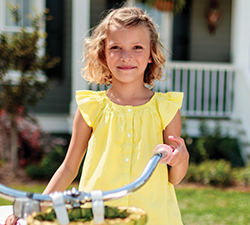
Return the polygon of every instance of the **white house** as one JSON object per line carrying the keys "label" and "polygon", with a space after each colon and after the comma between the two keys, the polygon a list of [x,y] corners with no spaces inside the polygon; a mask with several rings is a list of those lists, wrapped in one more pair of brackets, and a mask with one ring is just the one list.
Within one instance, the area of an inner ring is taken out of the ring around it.
{"label": "white house", "polygon": [[[219,16],[214,32],[210,33],[213,29],[208,27],[208,14],[211,0],[187,0],[187,4],[183,13],[175,16],[169,12],[163,12],[138,4],[150,13],[159,27],[161,40],[170,53],[166,67],[167,81],[156,83],[154,90],[161,91],[183,91],[185,96],[181,112],[187,124],[187,132],[192,136],[199,136],[199,120],[204,117],[211,126],[220,123],[224,130],[244,142],[242,153],[246,161],[250,156],[250,104],[248,99],[250,92],[250,0],[217,0]],[[47,23],[47,31],[49,35],[48,51],[55,55],[60,55],[62,61],[58,68],[49,72],[58,76],[58,80],[49,92],[47,97],[41,101],[34,110],[39,119],[43,128],[51,133],[71,133],[73,117],[76,109],[75,96],[75,91],[81,89],[104,89],[104,86],[88,85],[80,75],[81,67],[82,40],[88,34],[89,28],[97,24],[102,16],[103,11],[113,7],[119,7],[122,1],[108,0],[52,0],[0,0],[0,32],[14,32],[19,29],[22,24],[16,24],[11,23],[6,5],[7,1],[20,4],[20,8],[23,18],[22,23],[28,25],[25,17],[25,13],[31,12],[34,5],[39,11],[49,7],[54,20]],[[134,4],[134,1],[130,0],[127,4]]]}

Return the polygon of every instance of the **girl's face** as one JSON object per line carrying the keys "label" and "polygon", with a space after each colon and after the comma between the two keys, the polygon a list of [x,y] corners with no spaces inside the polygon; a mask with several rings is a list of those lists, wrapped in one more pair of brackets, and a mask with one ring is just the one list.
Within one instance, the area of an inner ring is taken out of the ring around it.
{"label": "girl's face", "polygon": [[138,82],[143,84],[144,72],[148,64],[152,62],[151,58],[150,49],[150,37],[148,29],[144,27],[128,27],[130,28],[122,27],[117,27],[111,24],[105,43],[105,55],[107,64],[112,74],[112,82],[113,86],[116,82],[129,84],[130,83]]}

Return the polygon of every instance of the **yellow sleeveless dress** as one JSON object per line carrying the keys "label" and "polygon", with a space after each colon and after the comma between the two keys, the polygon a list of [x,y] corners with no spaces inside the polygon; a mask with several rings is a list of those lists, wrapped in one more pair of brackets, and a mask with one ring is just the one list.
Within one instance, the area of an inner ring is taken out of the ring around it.
{"label": "yellow sleeveless dress", "polygon": [[[137,106],[124,106],[118,105],[110,101],[106,94],[106,90],[97,92],[81,90],[76,92],[76,100],[81,113],[84,119],[93,130],[89,143],[83,168],[82,175],[79,186],[79,190],[87,192],[94,190],[110,190],[121,187],[133,181],[141,174],[147,163],[153,154],[152,152],[156,145],[163,143],[163,131],[181,107],[184,93],[176,92],[160,93],[156,92],[150,100],[143,105]],[[148,225],[181,225],[182,221],[175,193],[174,186],[168,182],[168,173],[166,165],[159,164],[148,182],[140,189],[131,195],[125,197],[114,201],[105,202],[106,205],[118,206],[135,206],[144,209],[147,213],[149,218]]]}

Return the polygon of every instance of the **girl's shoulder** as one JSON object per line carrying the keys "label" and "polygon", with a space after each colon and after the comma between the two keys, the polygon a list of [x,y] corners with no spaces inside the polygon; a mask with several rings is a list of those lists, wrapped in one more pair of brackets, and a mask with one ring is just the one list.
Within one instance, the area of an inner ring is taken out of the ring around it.
{"label": "girl's shoulder", "polygon": [[161,105],[174,105],[179,108],[181,108],[183,97],[183,93],[181,92],[168,92],[164,93],[160,92],[155,92],[155,96],[154,94],[156,104]]}
{"label": "girl's shoulder", "polygon": [[159,116],[161,120],[162,129],[165,129],[166,127],[172,120],[178,111],[179,110],[180,110],[182,105],[183,93],[179,92],[178,92],[157,93],[159,92],[155,93],[155,107]]}
{"label": "girl's shoulder", "polygon": [[80,90],[76,91],[76,99],[77,101],[82,100],[91,101],[91,102],[95,101],[99,102],[105,100],[107,96],[106,97],[106,92],[104,91],[100,91],[84,90]]}
{"label": "girl's shoulder", "polygon": [[80,91],[76,91],[76,101],[79,109],[84,119],[89,126],[92,127],[93,125],[105,106],[107,97],[105,91],[100,91],[82,90],[78,90]]}

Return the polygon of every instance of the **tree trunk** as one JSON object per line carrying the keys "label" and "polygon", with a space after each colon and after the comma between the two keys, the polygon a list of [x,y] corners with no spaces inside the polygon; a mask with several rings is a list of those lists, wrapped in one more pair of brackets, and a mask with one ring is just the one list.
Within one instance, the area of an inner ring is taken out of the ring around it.
{"label": "tree trunk", "polygon": [[10,142],[11,150],[11,166],[14,172],[17,168],[18,164],[18,135],[17,128],[16,115],[11,115],[11,129],[10,133],[11,139],[10,137],[11,143]]}
{"label": "tree trunk", "polygon": [[3,138],[4,134],[3,128],[0,120],[0,156],[1,160],[5,160],[5,154],[4,149],[5,151],[4,146],[4,136]]}
{"label": "tree trunk", "polygon": [[0,156],[2,161],[3,159],[3,162],[8,161],[9,161],[11,157],[10,150],[10,130],[8,129],[8,125],[6,125],[6,120],[8,121],[10,118],[6,115],[0,115],[3,117],[0,120]]}

